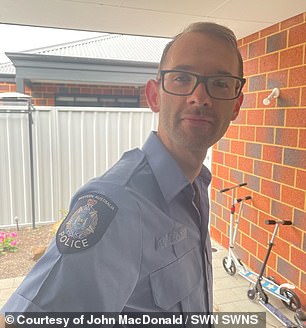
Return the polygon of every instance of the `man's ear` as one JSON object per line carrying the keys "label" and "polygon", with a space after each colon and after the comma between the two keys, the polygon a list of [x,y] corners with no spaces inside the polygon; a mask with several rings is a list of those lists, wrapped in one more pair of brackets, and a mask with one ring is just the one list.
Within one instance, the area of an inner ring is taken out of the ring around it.
{"label": "man's ear", "polygon": [[158,113],[160,109],[159,89],[159,82],[155,80],[148,80],[145,87],[145,93],[147,102],[149,106],[153,112]]}
{"label": "man's ear", "polygon": [[239,113],[244,97],[243,93],[242,92],[238,98],[237,98],[234,109],[232,115],[231,121],[234,121],[237,117]]}

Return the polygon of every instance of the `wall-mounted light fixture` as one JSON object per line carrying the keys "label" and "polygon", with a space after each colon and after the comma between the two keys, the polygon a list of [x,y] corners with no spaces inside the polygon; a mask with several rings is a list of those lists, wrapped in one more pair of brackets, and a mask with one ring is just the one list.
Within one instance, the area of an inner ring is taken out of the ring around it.
{"label": "wall-mounted light fixture", "polygon": [[269,96],[264,99],[263,102],[264,105],[269,105],[273,97],[274,98],[278,98],[280,94],[280,90],[278,88],[274,88]]}

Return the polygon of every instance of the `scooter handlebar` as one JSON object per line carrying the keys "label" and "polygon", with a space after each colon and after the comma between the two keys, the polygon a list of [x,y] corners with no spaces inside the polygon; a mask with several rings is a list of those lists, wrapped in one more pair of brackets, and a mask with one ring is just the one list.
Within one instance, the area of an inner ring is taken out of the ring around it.
{"label": "scooter handlebar", "polygon": [[286,225],[292,225],[292,221],[288,220],[274,220],[268,219],[270,220],[265,220],[265,223],[268,225],[273,225],[277,224]]}
{"label": "scooter handlebar", "polygon": [[243,183],[241,183],[237,185],[230,187],[222,189],[218,192],[222,193],[228,191],[235,188],[241,187],[247,185],[247,183],[245,182]]}
{"label": "scooter handlebar", "polygon": [[241,198],[236,199],[236,202],[239,203],[245,201],[250,200],[253,198],[250,196],[245,196],[247,197]]}

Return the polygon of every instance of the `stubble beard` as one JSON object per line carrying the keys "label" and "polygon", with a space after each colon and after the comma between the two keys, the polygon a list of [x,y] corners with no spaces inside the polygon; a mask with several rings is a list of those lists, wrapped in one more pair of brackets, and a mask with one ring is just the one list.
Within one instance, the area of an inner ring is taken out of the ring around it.
{"label": "stubble beard", "polygon": [[188,152],[198,152],[205,153],[210,146],[210,142],[209,144],[207,138],[204,134],[196,134],[196,131],[188,131],[188,129],[193,129],[190,127],[187,129],[183,127],[183,122],[178,115],[173,120],[169,119],[168,120],[161,117],[161,122],[163,122],[161,125],[163,132],[164,136],[167,140],[168,145],[171,145],[177,148],[182,148],[180,149],[185,150]]}

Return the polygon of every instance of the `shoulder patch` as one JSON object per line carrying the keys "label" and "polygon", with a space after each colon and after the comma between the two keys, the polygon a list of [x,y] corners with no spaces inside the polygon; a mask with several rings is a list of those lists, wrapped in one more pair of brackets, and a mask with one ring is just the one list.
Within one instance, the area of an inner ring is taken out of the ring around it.
{"label": "shoulder patch", "polygon": [[110,223],[115,216],[118,208],[111,200],[102,195],[96,193],[92,193],[81,196],[77,201],[59,228],[56,237],[56,243],[58,248],[61,253],[75,253],[89,248],[95,245],[102,237]]}

